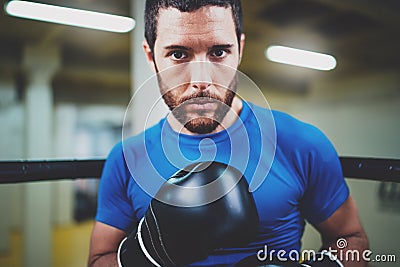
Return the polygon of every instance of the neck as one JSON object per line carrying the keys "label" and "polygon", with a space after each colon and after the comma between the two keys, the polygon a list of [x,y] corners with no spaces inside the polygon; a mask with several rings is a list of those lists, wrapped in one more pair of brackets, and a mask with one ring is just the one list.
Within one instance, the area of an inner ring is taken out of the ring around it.
{"label": "neck", "polygon": [[[243,106],[242,100],[235,96],[232,102],[232,106],[231,107],[222,121],[214,131],[210,132],[211,134],[219,132],[228,128],[238,119]],[[180,133],[190,135],[199,135],[196,133],[194,133],[188,130],[173,116],[171,111],[167,117],[167,120],[173,130]]]}

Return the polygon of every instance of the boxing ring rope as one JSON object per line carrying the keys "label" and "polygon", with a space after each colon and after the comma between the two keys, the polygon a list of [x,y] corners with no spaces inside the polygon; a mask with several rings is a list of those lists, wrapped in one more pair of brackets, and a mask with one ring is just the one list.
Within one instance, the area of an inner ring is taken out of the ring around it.
{"label": "boxing ring rope", "polygon": [[99,178],[101,175],[105,160],[104,159],[88,160],[79,160],[76,159],[72,160],[56,160],[34,161],[25,160],[15,161],[0,161],[0,183],[19,183],[41,181],[49,181],[69,179],[78,179]]}
{"label": "boxing ring rope", "polygon": [[[97,159],[81,160],[75,159],[73,160],[56,160],[34,161],[25,160],[13,161],[0,161],[0,184],[13,183],[18,183],[42,181],[49,181],[69,179],[77,179],[100,178],[105,159]],[[340,157],[344,177],[355,179],[360,179],[381,181],[394,182],[400,183],[400,159],[369,158],[351,157]]]}

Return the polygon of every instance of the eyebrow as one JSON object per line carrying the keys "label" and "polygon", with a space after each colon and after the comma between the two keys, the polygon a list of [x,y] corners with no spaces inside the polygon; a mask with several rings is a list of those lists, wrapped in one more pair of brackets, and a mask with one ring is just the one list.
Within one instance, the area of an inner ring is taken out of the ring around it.
{"label": "eyebrow", "polygon": [[184,46],[178,45],[170,45],[163,48],[166,50],[193,50],[189,48]]}
{"label": "eyebrow", "polygon": [[233,47],[233,44],[224,44],[222,45],[216,45],[212,46],[212,49],[228,49]]}
{"label": "eyebrow", "polygon": [[[194,50],[185,46],[177,45],[170,45],[163,48],[166,50],[185,50],[187,51]],[[210,48],[213,49],[228,49],[233,47],[235,45],[231,44],[224,44],[220,45],[214,45]]]}

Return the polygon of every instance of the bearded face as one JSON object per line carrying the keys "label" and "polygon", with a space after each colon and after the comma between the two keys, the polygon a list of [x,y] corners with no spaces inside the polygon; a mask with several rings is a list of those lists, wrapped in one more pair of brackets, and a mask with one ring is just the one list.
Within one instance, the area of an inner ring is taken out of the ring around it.
{"label": "bearded face", "polygon": [[230,118],[231,110],[238,115],[239,107],[232,108],[237,86],[237,72],[244,46],[244,34],[238,35],[230,7],[208,5],[189,12],[183,12],[174,8],[160,8],[158,16],[156,37],[153,47],[144,41],[144,49],[148,60],[154,68],[157,75],[161,94],[175,119],[190,132],[203,134],[219,130],[219,125],[225,128],[231,123]]}
{"label": "bearded face", "polygon": [[[188,96],[180,97],[173,90],[168,90],[163,94],[163,98],[175,118],[188,130],[193,133],[204,134],[213,132],[221,123],[224,118],[231,107],[236,90],[229,89],[225,89],[223,95],[221,96],[211,92],[211,90],[199,90]],[[232,81],[231,86],[236,85],[236,83]]]}

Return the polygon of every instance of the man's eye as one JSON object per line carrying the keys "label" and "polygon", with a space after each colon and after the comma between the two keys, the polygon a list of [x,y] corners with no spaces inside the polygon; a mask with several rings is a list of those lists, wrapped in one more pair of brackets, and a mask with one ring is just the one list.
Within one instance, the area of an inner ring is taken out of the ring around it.
{"label": "man's eye", "polygon": [[186,54],[182,51],[175,51],[170,53],[170,57],[174,60],[180,60],[186,58]]}
{"label": "man's eye", "polygon": [[212,55],[213,56],[219,58],[221,58],[225,56],[227,52],[225,50],[221,49],[217,49],[215,50],[211,53]]}

